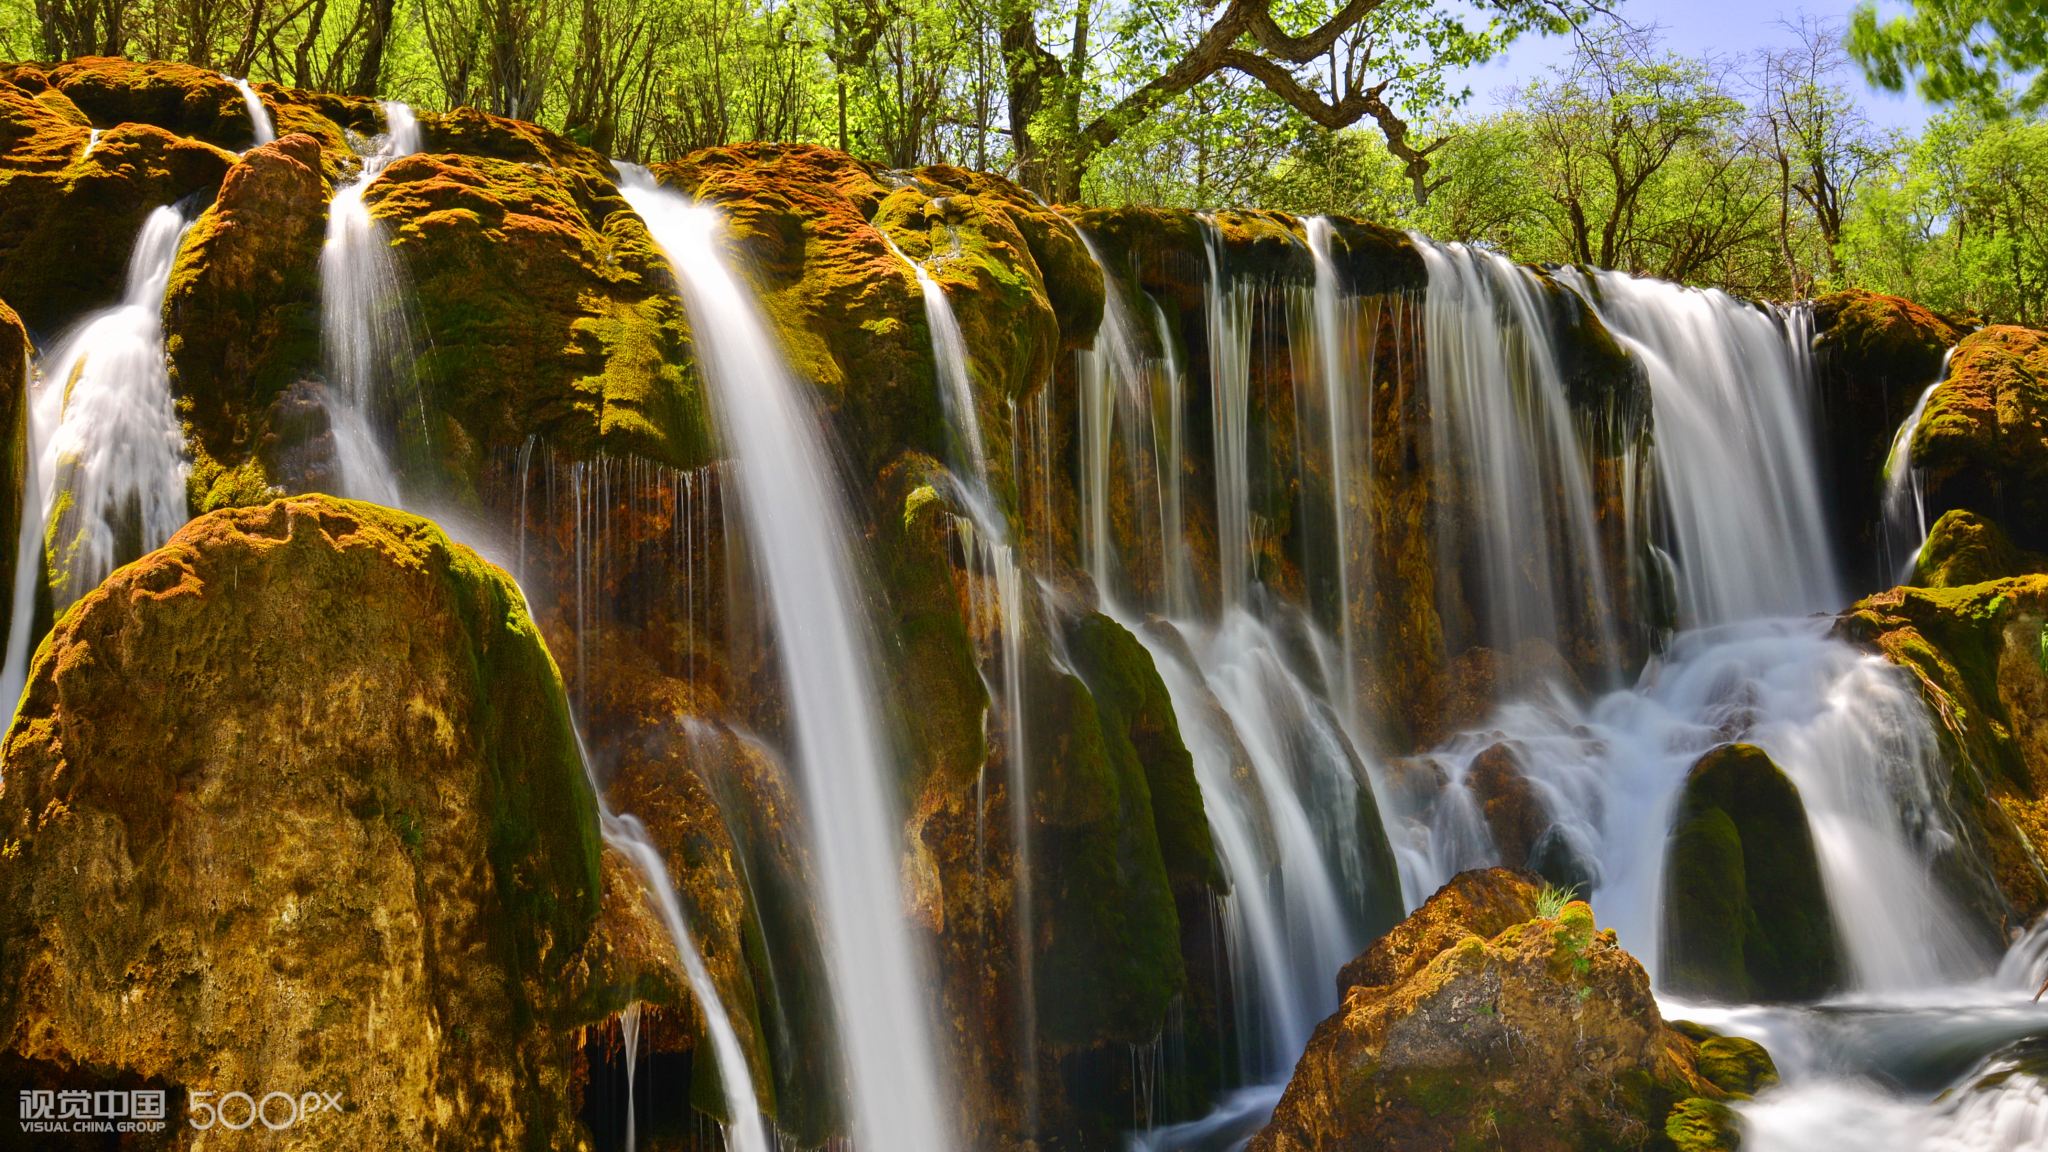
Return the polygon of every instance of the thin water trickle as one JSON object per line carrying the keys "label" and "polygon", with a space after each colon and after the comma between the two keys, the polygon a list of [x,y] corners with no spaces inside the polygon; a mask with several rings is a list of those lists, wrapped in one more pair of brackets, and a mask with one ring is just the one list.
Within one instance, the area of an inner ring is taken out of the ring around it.
{"label": "thin water trickle", "polygon": [[272,118],[267,107],[246,79],[230,76],[223,73],[221,77],[234,85],[242,96],[252,127],[254,147],[275,142],[276,134]]}
{"label": "thin water trickle", "polygon": [[1884,565],[1898,583],[1910,582],[1930,530],[1926,515],[1924,475],[1911,462],[1912,445],[1933,395],[1946,379],[1953,349],[1944,352],[1940,371],[1933,382],[1924,390],[1894,436],[1884,467],[1882,503],[1882,544]]}
{"label": "thin water trickle", "polygon": [[621,164],[621,189],[670,261],[697,336],[698,355],[734,465],[748,543],[772,613],[800,773],[815,840],[834,1001],[852,1098],[856,1142],[862,1147],[934,1152],[949,1146],[930,1020],[926,961],[912,942],[901,895],[902,817],[896,797],[898,782],[882,711],[846,510],[813,401],[789,372],[765,316],[720,249],[718,213],[658,186],[644,169]]}

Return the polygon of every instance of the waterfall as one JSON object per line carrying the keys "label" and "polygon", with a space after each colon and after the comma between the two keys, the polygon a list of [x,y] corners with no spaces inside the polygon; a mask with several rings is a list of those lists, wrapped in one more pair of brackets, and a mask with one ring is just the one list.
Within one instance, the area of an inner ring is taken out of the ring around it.
{"label": "waterfall", "polygon": [[1682,624],[1710,624],[1777,614],[1832,610],[1845,603],[1822,506],[1812,413],[1811,318],[1806,309],[1772,310],[1722,294],[1614,272],[1562,269],[1559,278],[1580,288],[1606,324],[1648,371],[1653,402],[1657,471],[1663,482],[1679,579]]}
{"label": "waterfall", "polygon": [[855,1137],[862,1148],[933,1152],[948,1146],[929,1018],[926,967],[911,939],[901,895],[901,818],[895,762],[890,753],[851,545],[849,519],[811,399],[790,375],[764,316],[719,249],[717,212],[657,186],[645,170],[621,164],[621,190],[670,260],[695,333],[698,354],[738,476],[748,540],[770,604],[807,809],[812,814],[844,1068],[852,1085]]}
{"label": "waterfall", "polygon": [[[1253,559],[1249,482],[1249,443],[1252,315],[1255,298],[1252,286],[1229,279],[1220,233],[1211,219],[1202,217],[1207,265],[1204,298],[1207,326],[1217,512],[1218,577],[1222,604],[1226,611],[1242,601],[1249,581]],[[1175,456],[1160,471],[1178,471]]]}
{"label": "waterfall", "polygon": [[641,1016],[641,1004],[637,1000],[621,1011],[620,1022],[627,1088],[626,1152],[635,1152],[637,1141],[637,1120],[634,1097]]}
{"label": "waterfall", "polygon": [[400,503],[396,478],[379,435],[378,404],[389,403],[396,384],[412,372],[413,329],[406,281],[381,224],[372,216],[364,199],[369,186],[393,160],[417,152],[421,144],[416,118],[408,106],[388,101],[383,107],[388,131],[374,141],[356,178],[336,191],[330,203],[320,262],[322,362],[328,388],[326,405],[334,441],[342,494],[387,506]]}
{"label": "waterfall", "polygon": [[[1374,373],[1369,350],[1364,364],[1355,363],[1359,348],[1358,302],[1343,290],[1331,252],[1331,225],[1325,217],[1308,219],[1305,230],[1315,272],[1311,313],[1315,376],[1323,395],[1329,459],[1340,666],[1340,704],[1348,720],[1356,725],[1358,639],[1352,609],[1354,590],[1363,593],[1371,574],[1364,561],[1371,549],[1371,401]],[[1354,506],[1365,515],[1354,516]]]}
{"label": "waterfall", "polygon": [[[1150,336],[1159,351],[1146,347],[1146,334],[1112,271],[1104,264],[1084,232],[1077,235],[1103,274],[1106,298],[1101,325],[1092,348],[1077,354],[1079,389],[1079,490],[1083,517],[1083,561],[1103,598],[1112,600],[1127,596],[1157,603],[1175,615],[1190,610],[1193,598],[1185,536],[1180,463],[1186,444],[1182,373],[1164,314],[1141,290],[1135,296],[1149,308]],[[1157,568],[1147,573],[1135,560],[1118,555],[1109,515],[1112,482],[1111,465],[1122,446],[1132,507],[1132,533],[1150,532],[1159,552]]]}
{"label": "waterfall", "polygon": [[40,449],[35,471],[44,486],[36,503],[49,512],[45,540],[56,609],[61,610],[100,582],[117,565],[162,545],[187,519],[184,433],[174,410],[163,340],[162,308],[169,279],[188,220],[175,208],[161,207],[147,217],[132,251],[122,303],[85,321],[44,358],[43,382],[31,402],[32,439]]}
{"label": "waterfall", "polygon": [[1901,583],[1910,582],[1930,530],[1926,515],[1924,475],[1911,464],[1911,448],[1930,400],[1946,378],[1953,348],[1944,353],[1940,373],[1922,393],[1894,436],[1887,457],[1882,480],[1882,542],[1884,567]]}
{"label": "waterfall", "polygon": [[1609,668],[1619,667],[1618,647],[1612,634],[1613,606],[1602,568],[1595,497],[1557,346],[1558,286],[1498,255],[1459,245],[1440,245],[1415,236],[1427,269],[1425,376],[1431,402],[1434,460],[1447,476],[1454,469],[1463,476],[1464,524],[1445,523],[1440,530],[1439,565],[1449,572],[1465,568],[1458,558],[1469,555],[1477,586],[1468,586],[1479,635],[1450,643],[1453,652],[1476,642],[1506,653],[1531,639],[1559,646],[1567,619],[1577,613],[1592,617]]}
{"label": "waterfall", "polygon": [[246,79],[230,76],[223,73],[222,78],[234,85],[241,95],[251,123],[253,135],[253,147],[275,142],[276,134],[272,118],[265,104]]}
{"label": "waterfall", "polygon": [[[728,1145],[736,1152],[769,1152],[770,1147],[748,1065],[729,1016],[693,938],[662,857],[640,821],[630,814],[612,814],[593,776],[592,785],[599,799],[601,831],[605,844],[621,852],[639,872],[684,969],[693,996],[705,1019],[707,1033],[730,1115],[724,1128]],[[631,1110],[631,1067],[629,1062],[628,1142],[630,1150],[634,1123]]]}
{"label": "waterfall", "polygon": [[916,277],[932,343],[935,370],[955,449],[954,468],[977,487],[976,495],[987,505],[988,466],[986,449],[974,396],[967,347],[946,292],[919,261],[913,260],[883,233],[883,239],[892,252],[908,265]]}

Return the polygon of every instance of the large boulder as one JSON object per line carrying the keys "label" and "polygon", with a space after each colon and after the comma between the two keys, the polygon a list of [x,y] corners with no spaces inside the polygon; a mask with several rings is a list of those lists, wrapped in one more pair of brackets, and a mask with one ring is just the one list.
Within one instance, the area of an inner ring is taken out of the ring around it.
{"label": "large boulder", "polygon": [[1837,550],[1866,588],[1888,580],[1891,574],[1882,570],[1876,497],[1893,436],[1920,396],[1939,376],[1944,353],[1962,337],[1964,329],[1922,306],[1894,296],[1853,290],[1825,295],[1813,303],[1815,381],[1820,410],[1821,462],[1830,524],[1837,526]]}
{"label": "large boulder", "polygon": [[1267,1127],[1251,1141],[1254,1152],[1387,1148],[1407,1152],[1500,1147],[1529,1152],[1662,1146],[1674,1128],[1705,1137],[1689,1147],[1732,1149],[1739,1138],[1722,1101],[1731,1095],[1697,1068],[1698,1040],[1662,1021],[1644,969],[1595,924],[1589,906],[1573,901],[1544,917],[1536,883],[1525,875],[1495,869],[1461,874],[1346,970],[1342,1007],[1318,1027]]}
{"label": "large boulder", "polygon": [[386,229],[410,279],[422,337],[415,368],[429,415],[425,434],[442,479],[462,493],[494,454],[515,449],[531,435],[583,458],[603,451],[687,469],[712,459],[711,436],[681,302],[673,290],[669,267],[640,220],[609,183],[582,172],[483,156],[420,154],[394,161],[367,190],[365,200]]}
{"label": "large boulder", "polygon": [[2048,571],[2048,557],[2020,550],[1997,523],[1964,508],[1948,510],[1932,526],[1916,560],[1910,584],[1931,588],[1959,588],[2028,573]]}
{"label": "large boulder", "polygon": [[[332,1091],[346,1107],[307,1119],[292,1135],[299,1147],[523,1148],[572,1144],[572,1035],[650,985],[611,966],[660,954],[629,876],[603,873],[595,804],[557,673],[508,578],[423,520],[366,505],[308,496],[207,515],[79,601],[45,641],[4,751],[0,818],[0,1078],[24,1087],[152,1087],[170,1090],[175,1147],[202,1139],[180,1126],[187,1092]],[[615,916],[640,929],[608,944],[594,937],[608,886],[626,901]]]}
{"label": "large boulder", "polygon": [[2048,332],[1998,325],[1971,334],[1956,347],[1946,380],[1933,392],[1911,447],[1911,464],[1924,475],[1928,513],[1936,515],[1964,507],[1997,520],[2023,549],[2048,550]]}
{"label": "large boulder", "polygon": [[1687,775],[1668,843],[1665,873],[1663,983],[1671,992],[1731,1001],[1813,1000],[1840,986],[1841,954],[1805,811],[1796,787],[1760,747],[1737,743],[1719,746],[1701,757]]}

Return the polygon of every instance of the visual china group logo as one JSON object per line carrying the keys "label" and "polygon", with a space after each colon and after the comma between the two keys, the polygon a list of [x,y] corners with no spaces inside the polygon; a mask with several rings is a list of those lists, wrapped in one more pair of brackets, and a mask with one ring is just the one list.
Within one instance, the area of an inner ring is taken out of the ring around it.
{"label": "visual china group logo", "polygon": [[45,1134],[70,1134],[160,1132],[166,1127],[166,1093],[161,1090],[22,1090],[19,1095],[19,1120],[22,1131]]}
{"label": "visual china group logo", "polygon": [[[18,1119],[21,1131],[32,1134],[159,1133],[169,1125],[165,1090],[65,1090],[25,1089],[19,1093]],[[257,1095],[241,1091],[190,1091],[187,1103],[187,1122],[198,1131],[219,1127],[238,1132],[256,1127],[282,1132],[319,1113],[344,1111],[340,1093],[272,1091]]]}

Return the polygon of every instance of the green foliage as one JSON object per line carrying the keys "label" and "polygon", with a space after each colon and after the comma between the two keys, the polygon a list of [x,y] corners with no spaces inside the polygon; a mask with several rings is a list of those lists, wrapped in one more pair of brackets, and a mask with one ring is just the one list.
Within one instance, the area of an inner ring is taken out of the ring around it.
{"label": "green foliage", "polygon": [[2036,0],[1913,0],[1913,12],[1881,23],[1875,4],[1866,3],[1855,12],[1849,38],[1850,48],[1873,82],[1895,91],[1903,89],[1909,77],[1916,77],[1920,94],[1937,103],[1965,105],[1996,114],[2017,111],[2031,113],[2048,106],[2048,10]]}
{"label": "green foliage", "polygon": [[1538,893],[1536,901],[1537,914],[1542,918],[1551,919],[1557,918],[1567,904],[1578,898],[1578,889],[1576,885],[1562,888],[1546,883]]}

